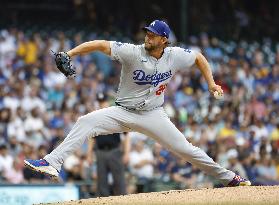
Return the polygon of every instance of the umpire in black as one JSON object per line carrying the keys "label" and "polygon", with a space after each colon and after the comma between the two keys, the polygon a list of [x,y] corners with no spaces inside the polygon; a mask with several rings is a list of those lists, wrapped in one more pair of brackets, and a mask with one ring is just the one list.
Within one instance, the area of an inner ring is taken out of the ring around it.
{"label": "umpire in black", "polygon": [[[125,134],[125,137],[122,141],[119,132],[114,134],[96,136],[95,138],[90,138],[88,141],[88,147],[87,158],[90,164],[92,162],[93,148],[96,154],[97,168],[97,186],[98,196],[110,196],[111,194],[116,195],[122,195],[126,194],[126,185],[124,173],[125,171],[125,166],[128,162],[129,158],[130,146],[130,140],[128,134]],[[106,93],[97,93],[96,99],[99,104],[99,109],[104,108],[109,106],[109,105]],[[112,173],[113,183],[112,190],[108,180],[108,174]]]}

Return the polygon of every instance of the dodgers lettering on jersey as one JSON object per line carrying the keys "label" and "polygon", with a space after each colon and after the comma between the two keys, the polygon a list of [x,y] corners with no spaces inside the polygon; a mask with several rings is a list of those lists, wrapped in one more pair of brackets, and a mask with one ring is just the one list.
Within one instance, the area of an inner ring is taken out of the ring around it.
{"label": "dodgers lettering on jersey", "polygon": [[154,74],[150,75],[146,75],[145,71],[141,70],[136,70],[132,73],[134,74],[133,80],[134,79],[136,84],[140,85],[144,85],[149,84],[154,86],[155,87],[161,82],[163,82],[170,78],[172,75],[171,70],[168,71],[163,73],[158,73],[157,70]]}
{"label": "dodgers lettering on jersey", "polygon": [[110,42],[111,50],[111,59],[119,61],[122,65],[120,80],[116,100],[117,103],[125,107],[140,110],[150,110],[162,106],[164,99],[164,92],[169,82],[177,70],[182,69],[186,69],[190,67],[194,64],[196,57],[196,53],[190,50],[177,47],[166,47],[161,58],[157,59],[149,55],[146,51],[143,45],[135,45],[126,43],[114,42]]}

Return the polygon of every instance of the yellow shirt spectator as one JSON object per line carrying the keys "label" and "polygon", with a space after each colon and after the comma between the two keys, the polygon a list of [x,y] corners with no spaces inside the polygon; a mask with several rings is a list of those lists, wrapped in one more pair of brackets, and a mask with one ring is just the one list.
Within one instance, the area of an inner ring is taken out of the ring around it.
{"label": "yellow shirt spectator", "polygon": [[279,140],[279,126],[276,127],[278,128],[273,129],[273,131],[271,133],[271,140]]}
{"label": "yellow shirt spectator", "polygon": [[219,133],[219,137],[222,138],[232,137],[235,138],[236,132],[237,134],[236,130],[235,130],[231,127],[230,123],[226,123],[224,127],[222,128],[221,129]]}
{"label": "yellow shirt spectator", "polygon": [[24,57],[26,54],[26,43],[23,41],[19,41],[18,45],[17,54],[18,55],[21,57]]}
{"label": "yellow shirt spectator", "polygon": [[35,42],[30,40],[26,45],[26,52],[25,59],[24,59],[26,64],[32,64],[36,62],[37,60],[37,56],[38,48]]}

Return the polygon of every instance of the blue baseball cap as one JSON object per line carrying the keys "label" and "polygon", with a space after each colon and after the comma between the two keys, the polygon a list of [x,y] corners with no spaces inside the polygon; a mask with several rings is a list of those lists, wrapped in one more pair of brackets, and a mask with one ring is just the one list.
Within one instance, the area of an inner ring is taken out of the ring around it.
{"label": "blue baseball cap", "polygon": [[146,31],[149,31],[156,34],[164,37],[169,38],[170,30],[169,26],[163,21],[158,20],[154,20],[149,26],[142,28]]}

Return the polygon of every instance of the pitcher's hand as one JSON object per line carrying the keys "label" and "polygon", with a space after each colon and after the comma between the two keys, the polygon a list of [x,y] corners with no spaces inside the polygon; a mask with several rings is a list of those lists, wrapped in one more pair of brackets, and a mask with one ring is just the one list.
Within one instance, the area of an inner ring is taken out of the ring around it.
{"label": "pitcher's hand", "polygon": [[221,87],[221,86],[214,84],[210,86],[209,85],[209,90],[212,95],[214,95],[214,93],[216,90],[221,97],[223,95],[223,91]]}

